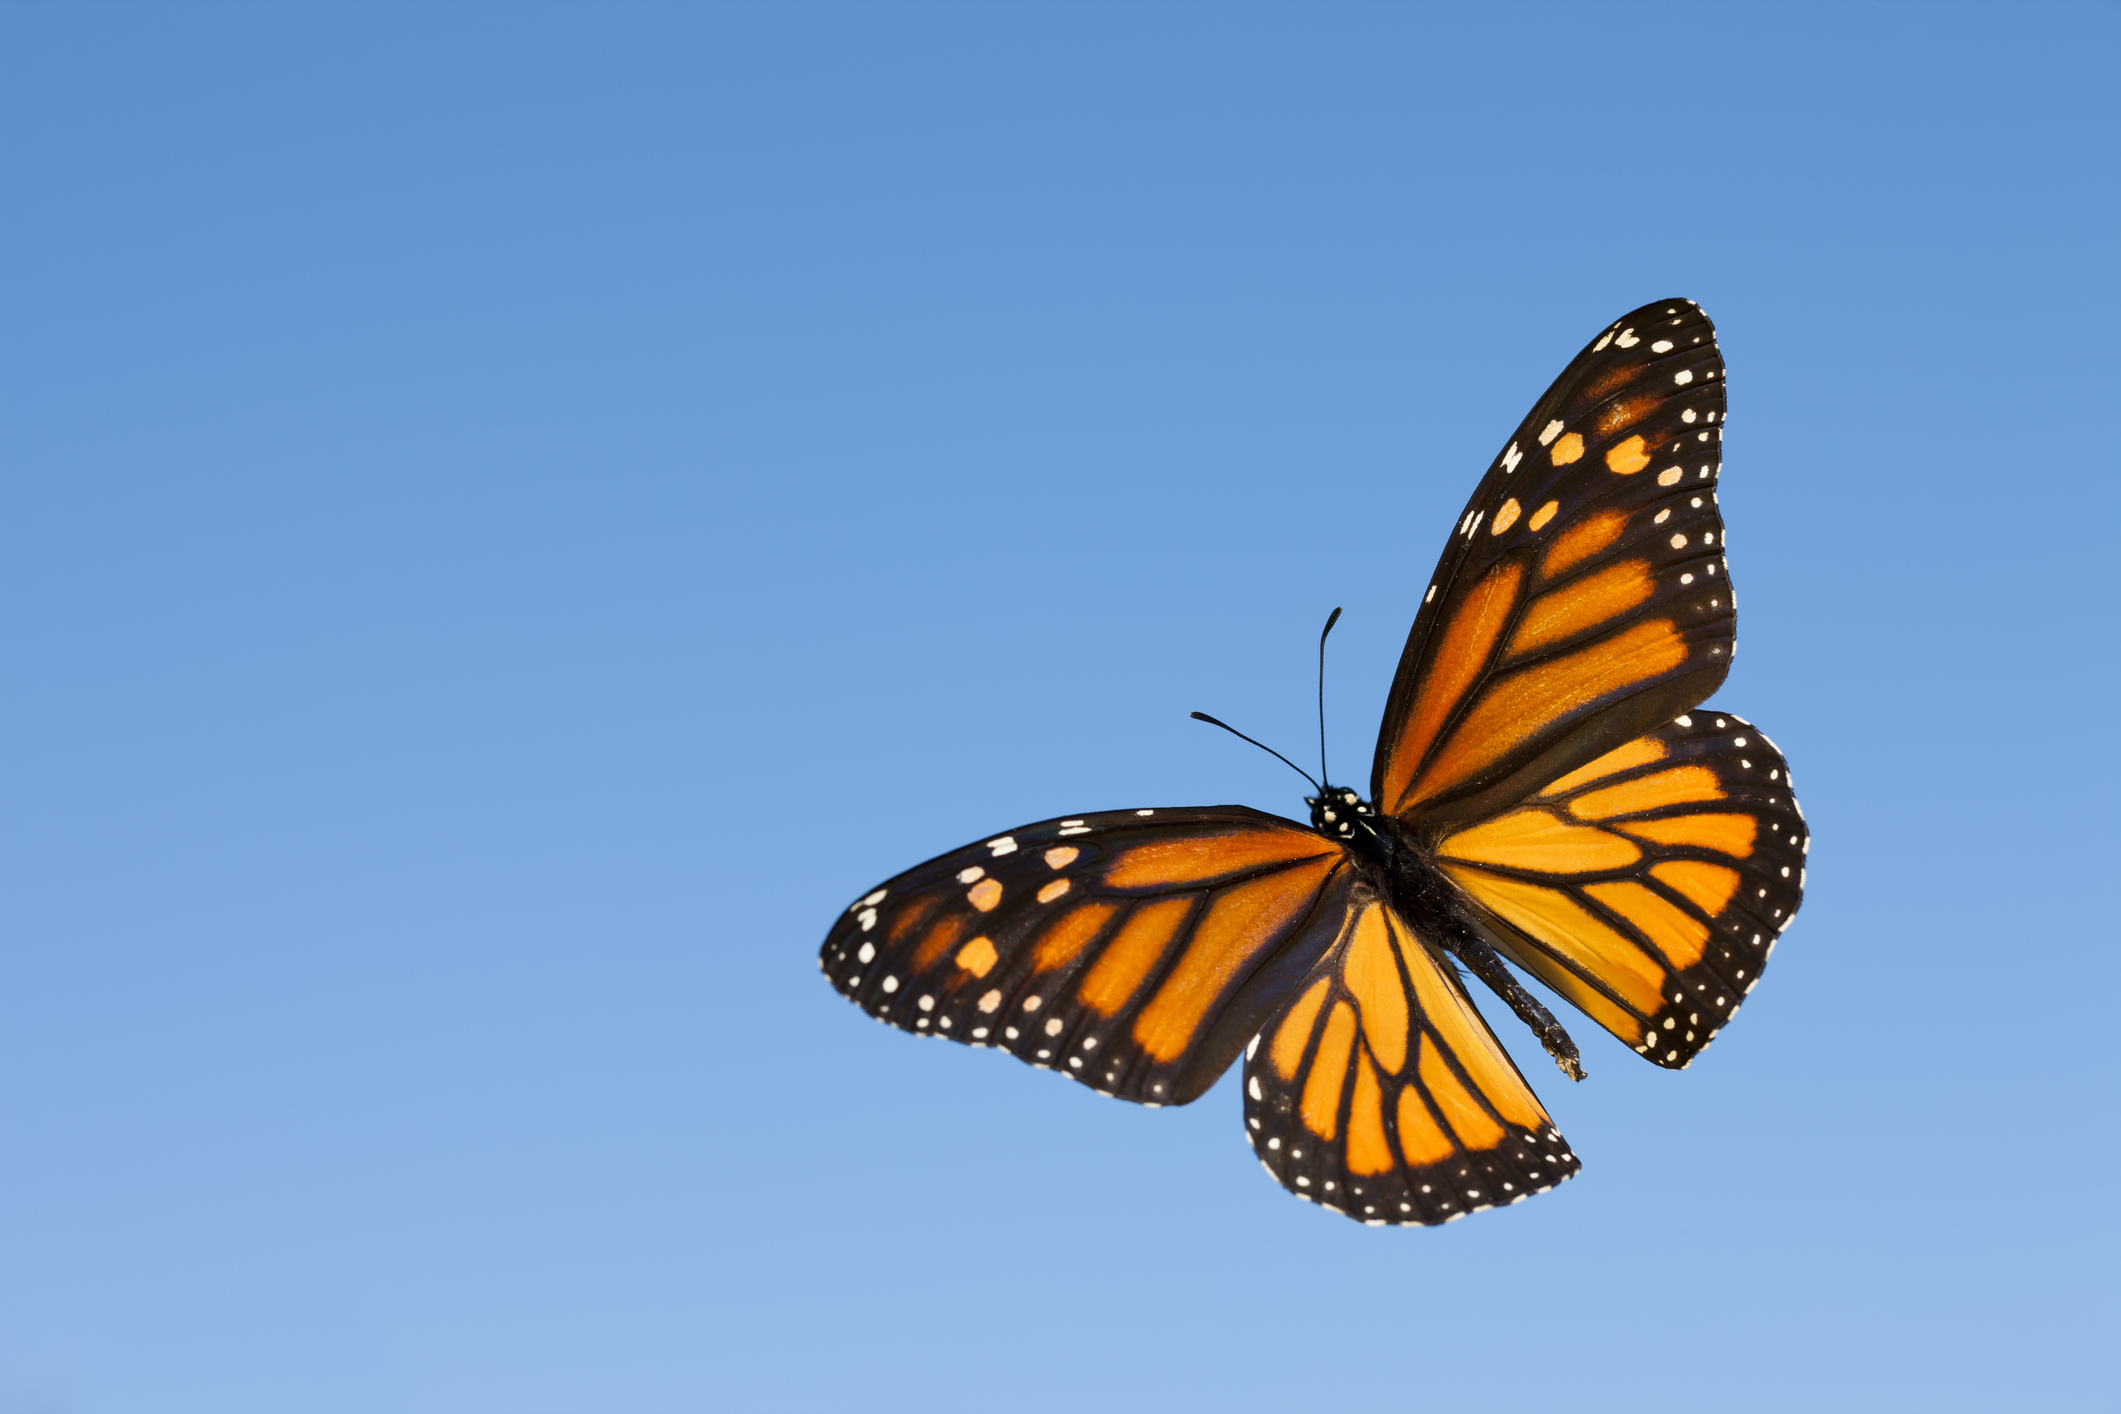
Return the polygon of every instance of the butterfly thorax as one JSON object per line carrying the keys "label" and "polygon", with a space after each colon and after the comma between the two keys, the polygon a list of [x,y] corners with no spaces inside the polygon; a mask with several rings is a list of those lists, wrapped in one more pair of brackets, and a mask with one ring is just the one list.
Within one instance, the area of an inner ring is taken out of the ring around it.
{"label": "butterfly thorax", "polygon": [[1454,952],[1474,938],[1466,902],[1414,833],[1394,819],[1380,815],[1351,788],[1328,786],[1319,797],[1309,797],[1313,829],[1349,849],[1364,880],[1424,936]]}
{"label": "butterfly thorax", "polygon": [[1311,822],[1314,829],[1332,840],[1357,846],[1357,836],[1370,837],[1376,835],[1375,825],[1377,820],[1374,810],[1350,788],[1325,786],[1319,796],[1305,798],[1311,809]]}

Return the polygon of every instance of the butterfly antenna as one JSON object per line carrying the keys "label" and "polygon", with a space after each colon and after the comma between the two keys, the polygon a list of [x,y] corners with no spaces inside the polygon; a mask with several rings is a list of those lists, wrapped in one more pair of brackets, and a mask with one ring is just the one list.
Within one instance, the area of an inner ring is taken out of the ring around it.
{"label": "butterfly antenna", "polygon": [[1320,784],[1285,756],[1214,717],[1198,711],[1188,713],[1193,718],[1221,728],[1269,753],[1298,772],[1322,794],[1324,789]]}
{"label": "butterfly antenna", "polygon": [[1328,781],[1330,777],[1326,762],[1325,727],[1325,717],[1323,699],[1325,655],[1325,641],[1343,611],[1337,606],[1331,613],[1321,633],[1319,645],[1318,695],[1321,762],[1321,778]]}

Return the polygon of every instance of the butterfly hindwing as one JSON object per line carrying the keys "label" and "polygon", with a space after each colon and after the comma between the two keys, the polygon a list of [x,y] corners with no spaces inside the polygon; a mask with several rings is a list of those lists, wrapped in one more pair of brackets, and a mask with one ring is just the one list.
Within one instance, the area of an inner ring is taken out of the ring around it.
{"label": "butterfly hindwing", "polygon": [[876,1018],[905,1030],[1001,1049],[1125,1099],[1153,1104],[1185,1103],[1206,1090],[1287,992],[1339,933],[1352,871],[1342,847],[1303,826],[1243,806],[1106,812],[1025,826],[924,863],[856,901],[828,934],[819,962],[836,987]]}
{"label": "butterfly hindwing", "polygon": [[1666,300],[1636,310],[1594,338],[1538,401],[1468,502],[1427,587],[1388,699],[1372,774],[1372,802],[1383,813],[1439,824],[1488,815],[1702,700],[1723,680],[1734,648],[1735,622],[1715,493],[1724,409],[1723,366],[1711,321],[1690,301]]}
{"label": "butterfly hindwing", "polygon": [[1552,783],[1514,810],[1444,835],[1435,846],[1438,865],[1499,925],[1489,931],[1500,949],[1640,1053],[1667,1068],[1682,1068],[1733,1018],[1801,902],[1808,835],[1783,756],[1755,726],[1729,713],[1697,709]]}
{"label": "butterfly hindwing", "polygon": [[1289,1191],[1371,1224],[1439,1223],[1542,1192],[1577,1172],[1579,1163],[1472,1004],[1453,968],[1365,884],[1357,883],[1334,947],[1293,990],[1287,1005],[1264,1026],[1247,1051],[1245,1092],[1248,1137],[1267,1171]]}

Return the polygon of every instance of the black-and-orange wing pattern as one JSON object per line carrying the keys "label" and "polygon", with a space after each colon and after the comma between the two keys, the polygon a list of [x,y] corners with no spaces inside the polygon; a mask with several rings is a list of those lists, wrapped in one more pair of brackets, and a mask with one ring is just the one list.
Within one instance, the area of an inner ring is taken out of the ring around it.
{"label": "black-and-orange wing pattern", "polygon": [[1554,782],[1514,810],[1446,834],[1436,848],[1437,863],[1491,918],[1497,948],[1661,1067],[1683,1068],[1736,1013],[1801,902],[1808,835],[1782,754],[1751,724],[1729,713],[1697,709]]}
{"label": "black-and-orange wing pattern", "polygon": [[1722,361],[1711,322],[1691,301],[1671,300],[1643,307],[1606,329],[1583,350],[1534,406],[1467,504],[1423,598],[1390,693],[1372,771],[1372,799],[1379,812],[1435,824],[1488,816],[1704,699],[1724,679],[1733,651],[1735,622],[1715,492],[1725,400]]}
{"label": "black-and-orange wing pattern", "polygon": [[1525,1019],[1573,1075],[1573,1045],[1484,945],[1534,975],[1658,1066],[1683,1068],[1737,1012],[1802,900],[1808,837],[1781,754],[1744,719],[1697,707],[1725,678],[1735,649],[1735,613],[1716,494],[1726,397],[1713,325],[1690,300],[1648,304],[1601,332],[1541,397],[1473,494],[1425,591],[1385,709],[1366,807],[1349,792],[1321,793],[1311,827],[1242,807],[1117,811],[1027,825],[925,863],[857,900],[830,930],[819,961],[833,985],[877,1019],[908,1031],[1001,1049],[1118,1097],[1155,1106],[1196,1099],[1244,1052],[1247,1133],[1265,1168],[1290,1191],[1368,1224],[1436,1223],[1543,1192],[1580,1165],[1466,993],[1448,947]]}
{"label": "black-and-orange wing pattern", "polygon": [[1368,885],[1357,882],[1336,943],[1248,1047],[1245,1087],[1248,1136],[1266,1171],[1294,1194],[1373,1225],[1442,1223],[1493,1206],[1520,1201],[1574,1175],[1580,1164],[1471,1002],[1447,958],[1424,941]]}
{"label": "black-and-orange wing pattern", "polygon": [[1121,1098],[1149,1104],[1183,1104],[1207,1090],[1340,931],[1352,872],[1343,848],[1306,827],[1245,807],[1113,811],[1029,825],[930,861],[858,899],[828,934],[819,962],[835,986],[873,1016],[901,1029],[1004,1050]]}

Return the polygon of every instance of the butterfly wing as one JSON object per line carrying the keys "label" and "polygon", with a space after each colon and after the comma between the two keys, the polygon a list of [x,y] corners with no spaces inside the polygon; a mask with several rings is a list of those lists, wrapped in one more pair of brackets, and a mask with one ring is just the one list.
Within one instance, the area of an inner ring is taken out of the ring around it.
{"label": "butterfly wing", "polygon": [[1436,861],[1496,924],[1488,931],[1500,950],[1661,1067],[1682,1068],[1733,1018],[1801,902],[1808,835],[1781,753],[1754,726],[1730,714],[1696,710],[1560,778],[1510,812],[1442,836]]}
{"label": "butterfly wing", "polygon": [[1248,1137],[1267,1171],[1289,1191],[1371,1224],[1439,1223],[1542,1192],[1577,1172],[1580,1164],[1471,1002],[1451,965],[1364,884],[1358,882],[1335,943],[1255,1039],[1247,1053],[1245,1093]]}
{"label": "butterfly wing", "polygon": [[1001,1049],[1116,1096],[1149,1104],[1184,1103],[1203,1093],[1338,934],[1353,871],[1341,847],[1303,826],[1246,807],[1110,812],[1029,825],[927,862],[857,900],[830,931],[819,964],[836,987],[875,1018],[905,1030]]}
{"label": "butterfly wing", "polygon": [[1715,495],[1724,407],[1723,366],[1711,322],[1691,301],[1667,300],[1636,310],[1593,339],[1539,400],[1474,493],[1452,534],[1412,627],[1389,698],[1373,766],[1371,798],[1380,811],[1437,825],[1489,815],[1705,699],[1725,677],[1734,646],[1735,622]]}

